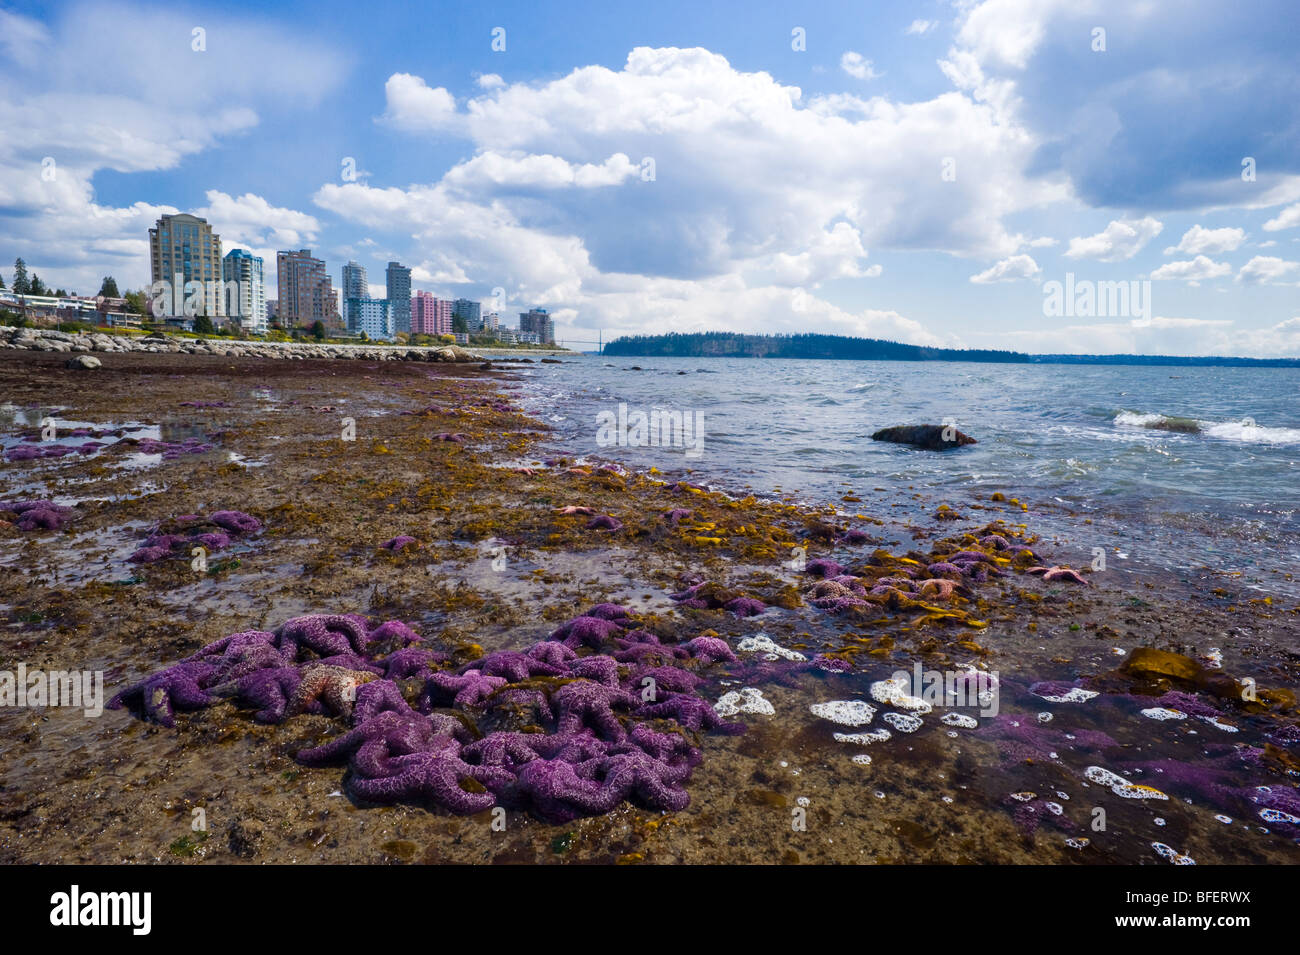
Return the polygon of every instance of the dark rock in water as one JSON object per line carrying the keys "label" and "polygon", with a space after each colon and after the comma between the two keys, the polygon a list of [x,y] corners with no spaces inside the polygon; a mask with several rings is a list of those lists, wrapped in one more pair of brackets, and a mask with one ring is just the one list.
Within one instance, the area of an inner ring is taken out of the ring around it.
{"label": "dark rock in water", "polygon": [[1201,432],[1200,423],[1196,419],[1181,417],[1162,417],[1146,426],[1152,429],[1179,433],[1196,434]]}
{"label": "dark rock in water", "polygon": [[910,445],[924,449],[940,451],[977,443],[975,439],[954,428],[950,429],[940,425],[915,425],[913,426],[897,426],[880,430],[871,435],[871,439]]}
{"label": "dark rock in water", "polygon": [[544,358],[539,361],[542,363],[555,364],[564,363],[560,360],[551,358]]}

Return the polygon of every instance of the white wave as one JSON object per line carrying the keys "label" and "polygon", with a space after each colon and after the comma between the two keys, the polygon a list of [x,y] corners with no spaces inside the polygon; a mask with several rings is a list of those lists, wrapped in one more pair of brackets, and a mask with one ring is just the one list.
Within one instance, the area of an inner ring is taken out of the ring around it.
{"label": "white wave", "polygon": [[1222,439],[1240,441],[1250,443],[1279,444],[1293,444],[1300,443],[1300,429],[1264,427],[1244,422],[1229,422],[1221,423],[1203,422],[1203,431],[1208,435]]}
{"label": "white wave", "polygon": [[1186,433],[1198,433],[1223,440],[1263,444],[1300,444],[1300,429],[1259,426],[1250,418],[1237,421],[1220,422],[1184,417],[1121,410],[1114,418],[1114,423],[1121,426]]}
{"label": "white wave", "polygon": [[1114,424],[1132,427],[1153,427],[1165,421],[1165,416],[1157,414],[1147,414],[1135,412],[1121,411],[1114,417]]}

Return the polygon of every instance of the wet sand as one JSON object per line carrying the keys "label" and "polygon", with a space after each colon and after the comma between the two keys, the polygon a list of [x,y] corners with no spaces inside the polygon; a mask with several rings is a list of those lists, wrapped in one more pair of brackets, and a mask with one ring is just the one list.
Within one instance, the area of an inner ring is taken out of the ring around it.
{"label": "wet sand", "polygon": [[[834,616],[808,604],[809,576],[784,566],[795,546],[853,567],[880,550],[917,554],[1000,521],[1009,538],[1029,543],[1043,563],[1079,566],[1089,558],[1033,540],[1033,501],[936,501],[933,524],[904,531],[848,502],[816,513],[771,501],[673,489],[666,477],[536,464],[544,425],[502,405],[518,395],[509,374],[468,365],[265,360],[182,355],[110,354],[96,371],[65,369],[62,354],[0,354],[0,429],[6,438],[34,431],[45,414],[111,431],[132,423],[155,426],[166,443],[197,437],[211,449],[163,456],[121,440],[90,454],[0,464],[0,500],[51,498],[74,509],[63,531],[0,529],[0,668],[103,670],[108,695],[226,635],[321,611],[402,620],[457,660],[534,643],[593,603],[618,602],[681,642],[710,631],[733,645],[760,632],[783,647],[850,660],[852,673],[812,672],[761,688],[776,715],[747,717],[744,736],[699,736],[704,759],[689,781],[690,807],[667,814],[625,803],[609,814],[554,825],[512,810],[501,832],[488,812],[462,818],[428,806],[367,807],[348,795],[343,770],[304,768],[292,755],[339,732],[339,720],[306,714],[266,727],[227,704],[180,716],[169,730],[122,709],[91,718],[66,708],[0,708],[0,862],[360,862],[1167,863],[1151,846],[1164,843],[1201,864],[1300,862],[1300,829],[1244,817],[1222,823],[1223,808],[1168,786],[1168,800],[1125,799],[1084,778],[1084,767],[1169,758],[1195,763],[1203,746],[1272,745],[1280,754],[1239,784],[1294,787],[1300,778],[1294,693],[1300,681],[1300,608],[1269,603],[1231,581],[1160,580],[1115,570],[1089,574],[1090,586],[1041,579],[1013,566],[946,605],[947,618],[904,606]],[[1051,729],[1106,731],[1116,746],[1077,754],[1063,738],[1056,758],[1030,758],[994,734],[952,729],[929,716],[922,730],[864,748],[834,741],[833,732],[853,732],[809,713],[813,702],[870,698],[870,684],[918,661],[937,671],[970,664],[1002,675],[1002,713],[1054,713]],[[1155,690],[1113,672],[1137,646],[1205,658],[1218,647],[1222,672],[1274,692],[1251,704],[1219,700],[1237,734],[1200,723],[1144,720],[1130,697]],[[265,530],[210,556],[207,573],[179,558],[141,566],[127,560],[151,529],[178,516],[229,508],[256,515]],[[724,610],[685,610],[668,598],[691,573],[770,605],[763,615],[741,619]],[[1114,692],[1086,704],[1050,704],[1027,690],[1040,681],[1094,679]],[[587,505],[624,523],[616,533],[586,531],[583,520],[555,513],[563,505]],[[1063,822],[1027,826],[1016,793],[1064,806]],[[721,666],[703,692],[713,701],[732,686]],[[861,544],[834,543],[833,533],[853,525],[870,536]],[[401,534],[420,544],[393,554],[378,545]],[[680,527],[657,516],[674,507],[696,512]],[[341,441],[343,417],[355,420],[355,441]],[[1106,809],[1105,831],[1090,828],[1094,808]],[[196,809],[206,818],[206,832],[192,829]]]}

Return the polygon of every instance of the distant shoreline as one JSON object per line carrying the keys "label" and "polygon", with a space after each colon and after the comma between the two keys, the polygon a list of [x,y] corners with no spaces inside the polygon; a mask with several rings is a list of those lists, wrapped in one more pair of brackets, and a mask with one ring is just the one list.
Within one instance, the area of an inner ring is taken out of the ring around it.
{"label": "distant shoreline", "polygon": [[602,354],[609,357],[766,358],[821,360],[864,360],[970,362],[993,364],[1130,365],[1138,366],[1300,368],[1300,358],[1253,358],[1230,356],[1110,355],[1032,354],[998,350],[936,348],[875,339],[828,335],[756,335],[710,332],[703,333],[624,337],[607,343]]}

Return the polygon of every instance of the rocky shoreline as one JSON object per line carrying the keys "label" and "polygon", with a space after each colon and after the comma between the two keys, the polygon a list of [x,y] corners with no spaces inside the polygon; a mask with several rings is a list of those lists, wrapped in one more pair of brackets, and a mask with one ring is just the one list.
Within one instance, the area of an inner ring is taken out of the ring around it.
{"label": "rocky shoreline", "polygon": [[73,354],[102,353],[129,353],[215,355],[220,357],[304,360],[419,361],[430,362],[480,362],[503,355],[503,349],[489,349],[486,355],[453,345],[408,347],[399,345],[290,343],[235,340],[230,341],[166,337],[134,337],[97,332],[71,333],[50,329],[24,327],[20,328],[0,328],[0,348],[44,352],[64,352]]}
{"label": "rocky shoreline", "polygon": [[[1300,716],[1295,708],[1300,612],[1232,586],[1186,595],[1065,567],[1079,558],[1031,535],[1018,499],[957,500],[904,530],[871,513],[758,499],[554,451],[520,381],[476,367],[404,362],[283,363],[182,353],[113,355],[96,374],[69,372],[64,354],[22,350],[0,356],[6,459],[0,466],[0,672],[92,672],[123,707],[92,716],[70,706],[0,706],[0,862],[891,862],[982,863],[1295,862],[1300,834]],[[909,696],[893,674],[913,669],[998,686],[998,713]],[[58,414],[66,454],[35,457],[43,417]],[[339,414],[355,416],[356,435],[340,439]],[[1107,811],[1108,829],[1092,829],[1095,808]],[[1255,700],[1235,693],[1249,676]]]}

